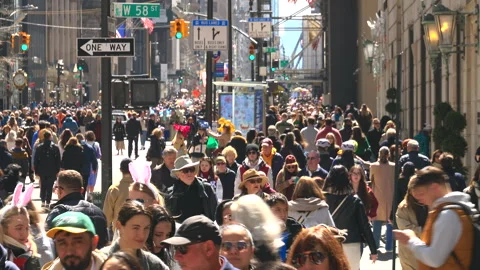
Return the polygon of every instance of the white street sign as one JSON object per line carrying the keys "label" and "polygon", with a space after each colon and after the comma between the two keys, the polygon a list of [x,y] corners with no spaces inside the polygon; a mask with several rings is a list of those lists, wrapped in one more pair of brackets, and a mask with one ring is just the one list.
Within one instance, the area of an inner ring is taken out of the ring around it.
{"label": "white street sign", "polygon": [[77,56],[87,56],[85,57],[94,56],[101,56],[105,57],[112,56],[134,56],[134,38],[78,38],[77,41]]}
{"label": "white street sign", "polygon": [[270,38],[272,33],[271,30],[272,23],[271,18],[249,18],[248,21],[249,26],[248,29],[249,36],[255,38]]}
{"label": "white street sign", "polygon": [[194,50],[217,51],[227,50],[228,42],[228,20],[193,20],[193,30],[190,31],[190,35],[193,36]]}

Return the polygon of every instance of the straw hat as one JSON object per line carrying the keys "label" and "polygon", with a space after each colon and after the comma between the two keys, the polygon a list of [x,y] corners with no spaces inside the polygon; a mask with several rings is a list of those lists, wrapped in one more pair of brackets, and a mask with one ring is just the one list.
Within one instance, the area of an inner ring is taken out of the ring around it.
{"label": "straw hat", "polygon": [[179,157],[175,160],[174,167],[175,168],[171,170],[171,177],[176,178],[177,178],[176,173],[186,168],[192,167],[196,167],[196,173],[198,169],[197,164],[198,166],[199,162],[193,162],[188,155],[184,155]]}
{"label": "straw hat", "polygon": [[238,188],[241,189],[242,189],[247,181],[260,178],[262,181],[261,186],[263,186],[267,183],[268,179],[266,175],[262,172],[260,172],[254,169],[250,169],[246,171],[245,171],[243,175],[243,181],[239,184]]}

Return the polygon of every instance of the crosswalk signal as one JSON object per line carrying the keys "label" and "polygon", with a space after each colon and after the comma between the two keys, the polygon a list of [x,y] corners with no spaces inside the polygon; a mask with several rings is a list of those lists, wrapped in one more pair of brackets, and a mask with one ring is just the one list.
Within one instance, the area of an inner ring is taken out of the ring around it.
{"label": "crosswalk signal", "polygon": [[250,61],[254,61],[255,59],[255,46],[252,42],[249,47],[249,59]]}
{"label": "crosswalk signal", "polygon": [[272,62],[271,70],[274,71],[276,71],[279,67],[279,61],[278,59],[274,59]]}
{"label": "crosswalk signal", "polygon": [[175,22],[175,38],[178,39],[182,39],[183,37],[183,19],[176,19]]}

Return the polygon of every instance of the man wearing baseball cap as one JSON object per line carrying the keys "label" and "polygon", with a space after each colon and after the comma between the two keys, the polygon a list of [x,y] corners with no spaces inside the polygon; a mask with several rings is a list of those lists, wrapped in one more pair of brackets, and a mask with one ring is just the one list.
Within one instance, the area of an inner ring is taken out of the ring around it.
{"label": "man wearing baseball cap", "polygon": [[218,228],[212,220],[202,215],[197,215],[189,218],[184,221],[177,231],[174,236],[163,241],[162,244],[168,244],[173,246],[175,251],[174,257],[183,270],[189,270],[193,269],[198,270],[232,270],[237,269],[230,264],[226,258],[220,255],[220,248],[222,241],[221,235]]}
{"label": "man wearing baseball cap", "polygon": [[42,270],[74,270],[84,270],[99,269],[106,258],[104,254],[96,250],[99,237],[96,234],[95,228],[90,218],[86,215],[80,212],[75,212],[71,211],[62,214],[53,219],[53,227],[47,232],[47,236],[53,239],[58,256],[55,260],[43,266]]}

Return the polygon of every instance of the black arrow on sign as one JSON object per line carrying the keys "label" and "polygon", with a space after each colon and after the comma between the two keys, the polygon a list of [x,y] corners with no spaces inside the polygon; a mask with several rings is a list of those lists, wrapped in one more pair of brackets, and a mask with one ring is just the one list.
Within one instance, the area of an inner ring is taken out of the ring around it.
{"label": "black arrow on sign", "polygon": [[215,40],[215,37],[221,32],[219,31],[215,32],[215,28],[213,26],[212,30],[213,40]]}
{"label": "black arrow on sign", "polygon": [[197,40],[200,40],[200,31],[201,31],[200,27],[197,27],[197,33],[198,31]]}
{"label": "black arrow on sign", "polygon": [[263,30],[266,26],[265,24],[261,23],[261,28],[262,32]]}

